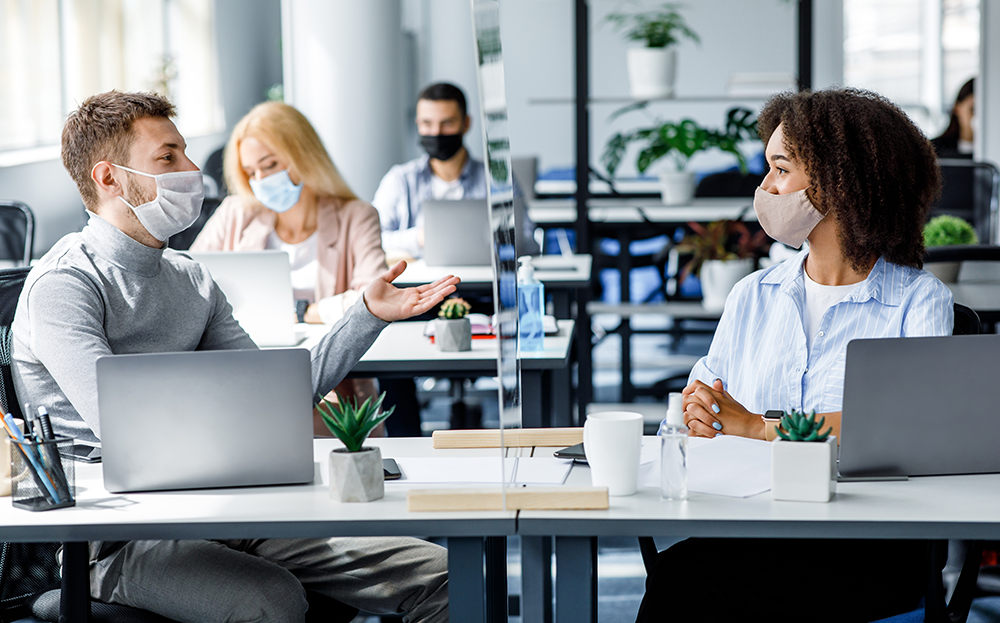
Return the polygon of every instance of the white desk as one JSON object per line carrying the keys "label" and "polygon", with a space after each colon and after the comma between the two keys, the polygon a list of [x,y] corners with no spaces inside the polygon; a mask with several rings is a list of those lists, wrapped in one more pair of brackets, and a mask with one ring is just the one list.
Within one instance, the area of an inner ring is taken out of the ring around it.
{"label": "white desk", "polygon": [[[342,504],[329,498],[327,456],[332,448],[342,445],[336,440],[315,440],[316,481],[306,485],[116,495],[103,488],[101,465],[76,464],[77,506],[48,512],[30,512],[13,508],[8,497],[0,501],[0,535],[6,541],[79,543],[94,540],[276,538],[314,538],[336,536],[440,536],[449,538],[449,575],[451,620],[485,622],[483,598],[493,582],[505,588],[505,578],[484,580],[482,571],[487,545],[484,537],[502,537],[515,534],[515,512],[409,513],[406,509],[406,493],[410,487],[403,482],[387,483],[385,498],[372,503]],[[433,450],[430,438],[406,439],[371,439],[369,443],[383,447],[383,456],[494,456],[499,450]]]}
{"label": "white desk", "polygon": [[[472,340],[472,351],[460,352],[442,352],[423,334],[428,321],[394,322],[384,330],[350,373],[350,377],[398,377],[431,376],[457,378],[493,377],[497,375],[497,339]],[[545,337],[545,351],[521,353],[522,421],[524,427],[538,427],[556,422],[560,425],[568,425],[570,413],[569,359],[575,327],[573,320],[558,320],[559,335]],[[327,328],[317,325],[307,327],[311,334],[301,347],[310,348],[320,339]]]}
{"label": "white desk", "polygon": [[[1000,475],[967,476],[914,478],[904,482],[839,483],[837,496],[828,504],[772,501],[770,492],[744,499],[694,494],[685,502],[663,502],[657,489],[641,487],[637,495],[611,498],[608,511],[520,511],[518,518],[518,534],[524,537],[556,536],[557,565],[572,568],[573,574],[556,574],[557,622],[596,621],[596,612],[590,609],[596,586],[596,570],[589,561],[596,558],[595,536],[670,536],[794,538],[798,537],[951,539],[998,539],[1000,529]],[[590,485],[589,467],[575,464],[566,485]],[[525,603],[523,610],[539,610],[541,605]]]}
{"label": "white desk", "polygon": [[[588,201],[588,214],[592,224],[610,224],[631,225],[648,223],[667,224],[683,224],[691,221],[708,222],[723,219],[735,219],[742,215],[744,220],[756,222],[756,215],[752,207],[752,198],[697,198],[684,205],[668,206],[654,199],[617,198],[613,199],[592,199]],[[571,225],[576,222],[577,208],[576,199],[541,199],[528,202],[528,215],[536,224],[544,226]]]}
{"label": "white desk", "polygon": [[[544,284],[546,292],[552,295],[556,318],[569,318],[571,296],[574,290],[582,288],[589,288],[592,268],[592,257],[587,254],[577,254],[567,258],[560,256],[533,256],[532,263],[536,271],[536,277]],[[432,282],[448,275],[458,276],[462,280],[458,287],[463,290],[482,292],[492,292],[493,284],[493,270],[491,266],[449,266],[429,267],[422,258],[408,263],[406,270],[393,283],[399,287],[409,287]]]}

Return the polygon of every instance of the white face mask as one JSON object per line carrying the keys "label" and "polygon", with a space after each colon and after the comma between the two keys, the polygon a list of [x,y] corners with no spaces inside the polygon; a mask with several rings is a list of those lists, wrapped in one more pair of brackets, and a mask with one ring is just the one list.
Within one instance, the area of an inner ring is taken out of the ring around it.
{"label": "white face mask", "polygon": [[133,210],[140,222],[153,237],[162,242],[167,241],[172,236],[190,227],[200,216],[204,195],[204,185],[201,171],[192,171],[176,172],[154,175],[114,164],[113,166],[132,173],[155,179],[157,188],[156,198],[149,202],[136,206],[131,205],[124,197],[118,197]]}
{"label": "white face mask", "polygon": [[761,226],[771,238],[795,248],[800,248],[807,237],[824,216],[814,207],[806,193],[806,189],[786,194],[772,194],[758,187],[755,192],[753,206]]}

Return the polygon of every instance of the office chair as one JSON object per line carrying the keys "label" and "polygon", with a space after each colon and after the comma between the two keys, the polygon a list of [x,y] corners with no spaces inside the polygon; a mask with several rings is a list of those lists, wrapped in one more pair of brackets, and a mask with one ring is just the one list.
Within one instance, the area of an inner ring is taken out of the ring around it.
{"label": "office chair", "polygon": [[32,259],[34,236],[34,215],[30,208],[23,203],[16,201],[0,201],[0,260],[14,261],[16,266],[27,266]]}
{"label": "office chair", "polygon": [[[59,609],[61,596],[59,564],[55,554],[61,543],[15,543],[1,542],[0,547],[0,620],[7,621],[27,616],[29,612],[36,618],[24,620],[59,622]],[[11,328],[18,300],[30,268],[23,267],[0,270],[0,404],[5,412],[19,418],[23,417],[14,389],[11,373]],[[91,614],[93,623],[171,623],[170,619],[129,606],[91,601]],[[307,598],[310,605],[306,620],[339,623],[347,623],[356,617],[358,610],[312,591],[307,591]]]}
{"label": "office chair", "polygon": [[1000,209],[1000,171],[994,164],[987,162],[975,162],[963,159],[938,159],[942,177],[942,185],[940,198],[932,207],[929,218],[942,214],[947,214],[963,218],[972,224],[982,242],[986,243],[994,241],[998,226],[998,209]]}
{"label": "office chair", "polygon": [[212,216],[222,202],[221,198],[205,198],[203,201],[202,210],[197,220],[189,228],[170,237],[168,241],[168,247],[177,250],[189,250],[191,246],[204,227],[207,222]]}
{"label": "office chair", "polygon": [[[970,542],[959,578],[950,602],[946,600],[941,573],[948,556],[948,541],[928,541],[928,570],[926,594],[923,605],[913,611],[880,620],[874,623],[914,623],[926,621],[930,623],[951,623],[964,622],[968,616],[976,590],[978,575],[984,545],[981,541]],[[957,302],[954,306],[954,322],[953,335],[975,335],[980,333],[981,324],[975,311]],[[659,553],[653,537],[638,537],[640,552],[647,576],[651,571]]]}

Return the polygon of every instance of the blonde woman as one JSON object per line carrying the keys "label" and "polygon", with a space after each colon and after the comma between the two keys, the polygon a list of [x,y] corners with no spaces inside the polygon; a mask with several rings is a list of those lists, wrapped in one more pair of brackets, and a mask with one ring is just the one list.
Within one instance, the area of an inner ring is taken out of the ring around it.
{"label": "blonde woman", "polygon": [[[298,110],[284,103],[270,102],[257,105],[236,126],[224,152],[224,173],[230,193],[193,243],[191,251],[252,251],[270,249],[286,251],[291,261],[294,298],[309,301],[304,317],[305,322],[333,324],[358,300],[365,287],[387,269],[378,214],[371,205],[358,199],[341,177],[312,125]],[[336,391],[363,399],[375,392],[374,379],[345,380]],[[326,434],[324,425],[317,423],[316,431]]]}

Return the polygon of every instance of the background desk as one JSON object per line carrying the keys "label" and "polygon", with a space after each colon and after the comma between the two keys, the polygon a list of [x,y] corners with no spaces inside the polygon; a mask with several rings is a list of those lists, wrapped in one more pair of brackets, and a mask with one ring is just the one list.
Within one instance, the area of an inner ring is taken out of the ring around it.
{"label": "background desk", "polygon": [[[402,377],[431,376],[455,378],[495,377],[497,373],[497,341],[493,339],[473,340],[471,352],[442,352],[424,336],[427,321],[393,323],[384,330],[350,373],[350,377]],[[562,426],[569,425],[571,401],[570,394],[569,359],[575,325],[573,320],[558,320],[559,335],[545,337],[545,351],[521,353],[522,421],[524,428],[554,425]],[[322,331],[309,327],[312,334],[301,346],[308,349],[322,337]]]}
{"label": "background desk", "polygon": [[[676,225],[691,222],[708,222],[723,219],[735,219],[743,215],[743,220],[756,221],[756,215],[752,207],[752,198],[706,198],[692,199],[688,204],[668,206],[654,199],[617,198],[613,199],[592,199],[588,201],[588,214],[593,225],[615,225],[668,224]],[[545,227],[563,226],[570,227],[576,222],[577,206],[575,199],[540,199],[528,202],[528,215],[537,225]]]}
{"label": "background desk", "polygon": [[[112,495],[104,489],[101,465],[77,464],[77,507],[37,513],[12,508],[9,497],[0,501],[0,535],[4,540],[26,542],[157,539],[314,538],[338,536],[448,536],[449,556],[450,612],[453,621],[506,621],[494,615],[500,605],[506,613],[506,576],[483,579],[484,557],[490,550],[488,537],[504,537],[515,533],[515,512],[409,513],[406,509],[406,483],[388,483],[384,500],[361,504],[342,504],[329,499],[327,456],[332,448],[342,445],[330,438],[313,442],[317,473],[313,483],[305,485]],[[433,450],[430,439],[373,439],[369,442],[384,448],[382,456],[494,456],[499,450]],[[487,561],[490,571],[499,573],[502,559]],[[484,605],[485,591],[496,588],[500,591]],[[504,547],[495,553],[505,555]]]}
{"label": "background desk", "polygon": [[[554,315],[558,318],[571,318],[570,303],[574,289],[589,288],[591,279],[592,257],[587,254],[577,254],[569,258],[558,256],[533,256],[532,263],[536,270],[536,277],[544,284],[546,293],[553,296]],[[457,276],[462,280],[458,287],[463,290],[492,293],[493,289],[493,270],[491,266],[446,266],[430,267],[421,259],[410,262],[403,274],[393,282],[399,287],[409,287],[432,282],[450,274]],[[571,264],[569,268],[563,268],[567,263]]]}
{"label": "background desk", "polygon": [[[769,538],[823,537],[836,538],[1000,539],[1000,496],[990,494],[1000,489],[1000,475],[913,478],[903,482],[838,483],[838,493],[829,504],[773,501],[769,492],[748,498],[731,498],[694,493],[684,502],[662,502],[658,489],[641,487],[636,495],[610,498],[610,508],[605,511],[520,511],[518,518],[518,533],[524,537],[555,536],[557,569],[572,569],[572,574],[556,573],[556,621],[564,623],[596,621],[596,538],[600,536],[677,536]],[[576,464],[565,484],[580,486],[590,485],[589,467]],[[540,611],[540,605],[525,603],[525,611]]]}

